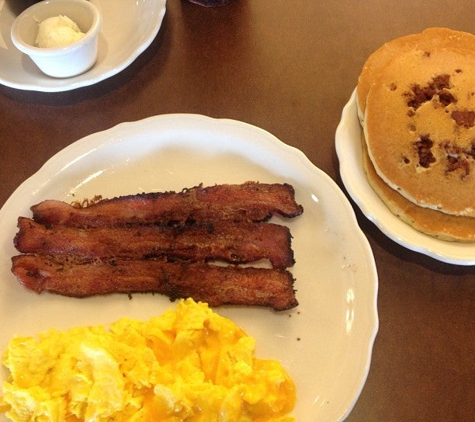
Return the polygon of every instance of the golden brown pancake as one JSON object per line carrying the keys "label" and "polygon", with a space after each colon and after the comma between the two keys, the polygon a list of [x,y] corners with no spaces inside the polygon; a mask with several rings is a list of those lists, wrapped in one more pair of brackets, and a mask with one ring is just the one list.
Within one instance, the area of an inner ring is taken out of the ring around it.
{"label": "golden brown pancake", "polygon": [[367,153],[365,142],[363,138],[363,167],[370,185],[380,198],[386,205],[390,211],[403,221],[422,233],[432,236],[441,240],[463,242],[475,242],[475,218],[469,217],[459,217],[426,208],[420,207],[409,201],[393,189],[388,186],[377,174]]}
{"label": "golden brown pancake", "polygon": [[459,216],[475,217],[475,50],[448,48],[412,49],[393,58],[379,73],[372,83],[366,99],[364,130],[369,155],[378,174],[387,184],[409,200],[420,206]]}
{"label": "golden brown pancake", "polygon": [[413,34],[407,36],[401,37],[384,44],[377,50],[369,56],[364,65],[361,73],[358,79],[357,92],[357,98],[358,114],[361,121],[363,121],[366,107],[366,98],[373,82],[379,73],[393,58],[399,54],[414,48],[413,46],[420,37],[420,34]]}
{"label": "golden brown pancake", "polygon": [[374,80],[382,69],[395,57],[401,54],[414,49],[452,48],[473,49],[475,46],[475,35],[465,32],[457,31],[446,28],[436,27],[429,28],[418,34],[413,34],[394,39],[384,44],[368,57],[364,65],[358,80],[357,97],[358,109],[360,118],[363,118],[366,106],[366,98]]}

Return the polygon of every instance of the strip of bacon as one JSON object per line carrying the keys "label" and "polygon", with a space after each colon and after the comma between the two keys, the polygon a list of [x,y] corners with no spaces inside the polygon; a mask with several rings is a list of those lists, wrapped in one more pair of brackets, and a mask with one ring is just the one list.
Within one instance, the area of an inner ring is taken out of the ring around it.
{"label": "strip of bacon", "polygon": [[233,263],[248,263],[266,259],[276,268],[286,268],[294,264],[290,230],[286,226],[269,223],[213,223],[180,227],[146,226],[103,228],[84,229],[62,226],[47,227],[28,218],[20,217],[18,221],[19,230],[14,240],[15,245],[19,252],[33,254],[75,256],[85,260],[99,258],[131,258],[138,259],[165,256],[177,259],[196,261],[213,259]]}
{"label": "strip of bacon", "polygon": [[81,297],[119,293],[155,292],[168,296],[172,300],[190,297],[197,301],[207,302],[211,306],[234,305],[242,305],[270,307],[277,311],[290,309],[298,305],[293,288],[293,276],[286,270],[232,266],[225,267],[208,264],[201,262],[187,264],[162,260],[116,260],[108,262],[76,263],[34,255],[21,255],[12,257],[12,271],[26,288],[38,293],[46,291],[66,296]]}
{"label": "strip of bacon", "polygon": [[303,211],[303,207],[295,202],[293,186],[286,184],[269,184],[249,182],[239,185],[224,184],[207,187],[200,186],[177,192],[151,193],[123,196],[110,199],[105,199],[84,207],[75,207],[63,202],[55,200],[46,200],[32,207],[34,221],[49,225],[57,224],[80,227],[97,227],[133,224],[161,223],[165,224],[174,223],[183,224],[187,222],[206,221],[266,221],[275,214],[291,218],[300,215]]}

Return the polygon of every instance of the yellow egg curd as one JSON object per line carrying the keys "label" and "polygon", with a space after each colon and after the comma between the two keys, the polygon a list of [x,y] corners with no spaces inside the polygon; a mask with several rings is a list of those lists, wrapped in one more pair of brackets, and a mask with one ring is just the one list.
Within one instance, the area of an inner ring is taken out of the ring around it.
{"label": "yellow egg curd", "polygon": [[290,422],[295,420],[289,413],[293,410],[296,399],[295,385],[279,361],[255,358],[255,339],[249,336],[229,319],[220,316],[204,304],[188,299],[178,302],[177,307],[145,322],[123,318],[106,328],[102,326],[72,328],[67,331],[47,330],[37,337],[16,337],[11,340],[3,357],[3,364],[11,372],[3,387],[3,395],[0,399],[0,411],[13,421],[23,422],[38,421],[134,421],[158,421],[242,422],[255,421]]}

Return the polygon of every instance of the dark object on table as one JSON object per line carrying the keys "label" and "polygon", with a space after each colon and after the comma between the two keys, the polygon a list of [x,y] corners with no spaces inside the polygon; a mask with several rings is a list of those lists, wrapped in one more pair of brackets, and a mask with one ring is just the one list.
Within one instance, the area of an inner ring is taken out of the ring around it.
{"label": "dark object on table", "polygon": [[209,7],[214,7],[223,6],[228,4],[232,2],[234,0],[188,0],[191,2],[202,6]]}
{"label": "dark object on table", "polygon": [[39,2],[41,0],[6,0],[6,3],[15,15],[17,15],[24,11],[26,9],[34,4]]}

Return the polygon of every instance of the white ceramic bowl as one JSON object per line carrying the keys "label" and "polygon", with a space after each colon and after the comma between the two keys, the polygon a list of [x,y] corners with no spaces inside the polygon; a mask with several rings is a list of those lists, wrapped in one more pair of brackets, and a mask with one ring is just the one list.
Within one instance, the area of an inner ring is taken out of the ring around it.
{"label": "white ceramic bowl", "polygon": [[[86,71],[94,65],[97,57],[99,33],[102,25],[102,17],[98,9],[91,3],[85,0],[46,0],[31,6],[20,14],[13,23],[11,30],[11,37],[14,44],[20,51],[28,55],[45,74],[58,78],[65,78],[75,76]],[[39,23],[50,17],[54,17],[60,15],[66,16],[75,22],[85,34],[81,39],[64,47],[48,48],[41,48],[34,45],[38,33]]]}

